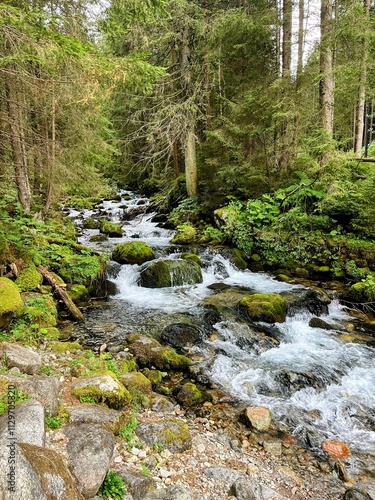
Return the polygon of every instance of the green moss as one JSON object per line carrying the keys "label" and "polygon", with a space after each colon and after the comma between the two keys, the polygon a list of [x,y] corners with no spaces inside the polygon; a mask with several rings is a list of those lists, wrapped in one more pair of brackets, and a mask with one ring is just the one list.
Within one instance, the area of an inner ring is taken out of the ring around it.
{"label": "green moss", "polygon": [[254,295],[247,296],[242,299],[239,304],[240,310],[245,317],[253,321],[261,321],[270,323],[279,322],[285,322],[287,304],[281,296],[277,294],[252,294]]}
{"label": "green moss", "polygon": [[160,384],[162,382],[163,376],[162,372],[158,371],[160,370],[155,370],[145,369],[144,372],[145,375],[150,381],[152,385],[152,386],[156,386]]}
{"label": "green moss", "polygon": [[196,262],[190,259],[182,260],[168,260],[158,261],[150,264],[141,272],[140,279],[141,286],[149,288],[158,288],[188,285],[202,282],[203,280],[201,268]]}
{"label": "green moss", "polygon": [[85,285],[76,284],[71,286],[67,292],[67,293],[69,297],[75,304],[78,304],[89,301],[89,293]]}
{"label": "green moss", "polygon": [[232,252],[232,259],[231,259],[236,267],[241,270],[245,270],[247,268],[247,264],[245,260],[245,253],[241,250],[233,247]]}
{"label": "green moss", "polygon": [[101,222],[100,227],[100,231],[105,234],[108,234],[108,236],[113,237],[120,237],[123,235],[123,231],[120,225],[120,224],[115,223],[107,220],[105,220]]}
{"label": "green moss", "polygon": [[180,226],[179,226],[176,234],[173,239],[172,237],[171,243],[173,244],[182,245],[186,245],[195,243],[197,239],[197,233],[196,229],[192,226],[188,224]]}
{"label": "green moss", "polygon": [[120,381],[130,392],[133,387],[138,390],[144,394],[148,394],[152,392],[151,384],[150,380],[143,375],[142,373],[138,372],[132,372],[118,376]]}
{"label": "green moss", "polygon": [[65,282],[70,284],[79,283],[88,286],[96,279],[102,275],[105,269],[105,261],[100,256],[92,255],[82,255],[70,254],[63,258],[59,270],[59,274],[65,281]]}
{"label": "green moss", "polygon": [[91,242],[102,242],[108,240],[108,236],[106,235],[94,235],[89,238],[90,243]]}
{"label": "green moss", "polygon": [[0,281],[0,316],[10,313],[15,313],[22,305],[22,301],[21,297],[20,292],[16,284],[7,278],[1,276]]}
{"label": "green moss", "polygon": [[84,220],[83,227],[86,229],[98,229],[100,225],[99,222],[92,218],[88,218]]}
{"label": "green moss", "polygon": [[203,266],[203,261],[198,257],[199,256],[194,254],[188,253],[182,253],[181,256],[182,259],[190,259],[195,262],[201,267]]}
{"label": "green moss", "polygon": [[43,278],[40,272],[36,268],[35,266],[31,265],[29,267],[23,270],[17,278],[15,284],[23,291],[30,291],[38,289],[43,282]]}
{"label": "green moss", "polygon": [[130,359],[123,360],[119,360],[116,362],[120,373],[124,374],[129,372],[136,371],[138,368],[135,358],[131,357]]}
{"label": "green moss", "polygon": [[202,402],[204,398],[202,392],[197,388],[195,384],[188,382],[182,386],[182,389],[178,392],[177,397],[178,401],[188,406],[192,406]]}
{"label": "green moss", "polygon": [[71,351],[83,350],[83,348],[80,344],[73,342],[66,342],[56,341],[52,343],[51,342],[50,346],[53,352],[62,353],[64,353],[68,351],[73,352]]}
{"label": "green moss", "polygon": [[56,326],[57,320],[57,311],[55,303],[51,295],[24,293],[23,296],[25,304],[20,313],[20,317],[25,320],[30,324],[37,324],[42,327],[52,327]]}
{"label": "green moss", "polygon": [[152,249],[147,243],[140,241],[136,241],[132,242],[116,245],[113,251],[112,258],[116,261],[122,264],[137,264],[139,265],[143,263],[154,259],[155,257],[154,253]]}
{"label": "green moss", "polygon": [[[120,409],[129,404],[131,400],[131,396],[128,390],[118,381],[116,375],[112,372],[108,371],[87,380],[87,385],[80,387],[72,387],[72,394],[79,399],[86,398],[91,398],[94,402],[99,404],[101,403],[105,404],[111,408]],[[108,380],[109,377],[118,382],[117,389],[109,388],[107,390]]]}

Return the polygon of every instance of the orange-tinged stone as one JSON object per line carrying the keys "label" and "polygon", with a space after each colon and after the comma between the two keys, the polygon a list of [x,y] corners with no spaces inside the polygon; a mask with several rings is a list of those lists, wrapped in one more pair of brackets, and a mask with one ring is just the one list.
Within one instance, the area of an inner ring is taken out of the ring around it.
{"label": "orange-tinged stone", "polygon": [[350,450],[346,444],[342,442],[338,441],[327,441],[322,444],[323,451],[324,449],[332,458],[339,459],[343,459],[348,458],[351,454]]}

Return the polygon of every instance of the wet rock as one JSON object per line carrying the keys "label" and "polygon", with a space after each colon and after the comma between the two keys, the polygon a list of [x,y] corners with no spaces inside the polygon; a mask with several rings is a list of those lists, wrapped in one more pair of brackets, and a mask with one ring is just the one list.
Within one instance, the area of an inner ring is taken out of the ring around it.
{"label": "wet rock", "polygon": [[[13,492],[8,489],[7,478],[5,474],[0,474],[0,498],[3,500],[37,500],[83,500],[84,498],[77,488],[76,483],[62,458],[53,450],[25,443],[15,444],[16,459],[14,466],[15,484]],[[9,463],[7,463],[9,452],[8,448],[5,452],[3,445],[0,449],[0,468],[3,470],[9,470]]]}
{"label": "wet rock", "polygon": [[348,458],[351,454],[350,450],[346,444],[342,442],[338,441],[325,441],[322,445],[322,449],[328,453],[330,457],[341,460],[344,459]]}
{"label": "wet rock", "polygon": [[174,323],[167,326],[163,331],[161,335],[161,340],[166,343],[176,348],[180,348],[190,344],[190,345],[194,345],[202,341],[205,337],[203,331],[199,328],[193,325],[188,324],[184,323]]}
{"label": "wet rock", "polygon": [[221,321],[221,316],[220,314],[214,305],[205,304],[204,307],[203,317],[203,321],[205,328],[211,331],[213,326],[217,323]]}
{"label": "wet rock", "polygon": [[81,304],[87,302],[89,299],[89,292],[87,288],[83,285],[77,284],[73,285],[71,285],[67,291],[67,293],[70,299],[76,304]]}
{"label": "wet rock", "polygon": [[309,321],[309,326],[313,328],[318,328],[326,330],[334,330],[337,328],[336,327],[330,324],[319,318],[315,317]]}
{"label": "wet rock", "polygon": [[191,437],[189,429],[186,423],[180,419],[172,418],[168,418],[161,421],[140,424],[136,430],[136,435],[150,446],[157,444],[162,445],[173,453],[178,452],[182,452],[191,448]]}
{"label": "wet rock", "polygon": [[83,227],[86,229],[99,229],[100,225],[99,221],[96,220],[90,217],[86,219],[85,219],[83,223]]}
{"label": "wet rock", "polygon": [[148,288],[161,288],[165,287],[189,285],[203,282],[201,267],[195,262],[191,260],[181,260],[164,260],[149,264],[146,268],[141,271],[140,278],[140,286]]}
{"label": "wet rock", "polygon": [[327,367],[319,366],[312,366],[309,372],[282,371],[275,375],[275,379],[278,383],[279,389],[279,393],[285,396],[291,395],[292,393],[307,387],[313,387],[317,389],[323,389],[329,384],[335,382],[339,382],[340,378],[343,374],[337,370],[334,370],[328,366]]}
{"label": "wet rock", "polygon": [[193,497],[190,491],[185,487],[177,484],[173,484],[166,488],[160,489],[148,494],[143,498],[146,500],[193,500]]}
{"label": "wet rock", "polygon": [[361,481],[357,483],[350,489],[346,491],[344,498],[346,500],[375,500],[375,480],[373,479]]}
{"label": "wet rock", "polygon": [[251,321],[260,321],[270,323],[281,322],[285,322],[287,304],[281,296],[277,294],[261,294],[257,293],[245,297],[239,302],[240,314]]}
{"label": "wet rock", "polygon": [[182,253],[181,256],[182,259],[190,259],[197,263],[201,268],[203,266],[203,262],[198,255],[191,253]]}
{"label": "wet rock", "polygon": [[196,242],[197,236],[197,232],[195,228],[193,226],[189,225],[186,225],[179,227],[175,235],[170,242],[171,244],[182,245],[186,245],[193,244]]}
{"label": "wet rock", "polygon": [[177,400],[181,403],[187,406],[193,406],[202,402],[204,399],[202,392],[197,388],[195,384],[189,382],[184,384],[177,394]]}
{"label": "wet rock", "polygon": [[135,241],[137,242],[132,242],[120,244],[115,246],[112,256],[113,260],[119,263],[124,264],[136,264],[140,265],[151,260],[155,259],[154,253],[151,247],[147,243],[140,241]]}
{"label": "wet rock", "polygon": [[259,406],[253,406],[251,407],[247,407],[241,417],[244,421],[249,426],[257,431],[264,432],[268,431],[271,425],[272,421],[272,413],[268,408]]}
{"label": "wet rock", "polygon": [[102,220],[100,226],[100,231],[104,234],[108,235],[110,237],[120,237],[122,236],[124,232],[120,225],[116,223],[106,220]]}
{"label": "wet rock", "polygon": [[175,353],[171,348],[161,346],[160,343],[150,337],[138,334],[129,334],[126,341],[129,343],[129,351],[136,357],[138,364],[142,367],[156,368],[163,371],[174,370],[187,371],[191,363],[187,357]]}
{"label": "wet rock", "polygon": [[0,345],[0,356],[5,356],[5,363],[8,368],[16,367],[20,369],[20,371],[29,374],[34,374],[39,373],[42,365],[42,360],[40,356],[30,348],[21,346],[17,344],[13,344],[6,342],[2,342]]}
{"label": "wet rock", "polygon": [[236,289],[230,289],[232,288],[226,290],[207,297],[203,300],[204,306],[214,307],[219,315],[222,311],[224,313],[228,310],[236,311],[239,303],[244,297],[245,293]]}
{"label": "wet rock", "polygon": [[142,500],[146,497],[147,499],[147,494],[155,490],[155,481],[150,477],[145,476],[139,473],[135,473],[128,471],[121,470],[119,473],[120,477],[124,480],[126,487],[127,491],[129,491],[135,500]]}
{"label": "wet rock", "polygon": [[123,428],[126,425],[127,421],[126,415],[122,412],[97,406],[86,405],[84,406],[72,406],[66,407],[66,410],[69,415],[69,424],[95,424],[114,434],[118,434]]}
{"label": "wet rock", "polygon": [[92,398],[93,401],[97,403],[104,403],[111,408],[120,409],[127,405],[130,401],[131,397],[128,391],[118,380],[114,378],[115,376],[108,373],[85,378],[72,384],[72,394],[79,399],[83,397]]}
{"label": "wet rock", "polygon": [[77,480],[78,488],[85,498],[92,498],[98,491],[105,477],[111,461],[115,444],[114,436],[99,426],[88,424],[79,424],[66,427],[64,433],[68,439],[67,447],[68,465],[72,471]]}
{"label": "wet rock", "polygon": [[318,287],[306,289],[304,288],[297,288],[292,291],[282,292],[279,294],[283,297],[287,304],[287,312],[289,315],[293,315],[306,309],[313,314],[317,316],[324,314],[328,314],[328,305],[330,304],[331,300],[325,292]]}
{"label": "wet rock", "polygon": [[[44,423],[45,414],[43,406],[37,400],[28,400],[21,404],[15,406],[15,428],[14,435],[18,443],[26,443],[38,446],[43,447],[45,443],[45,421]],[[0,442],[5,443],[12,435],[8,429],[8,414],[4,414],[0,420]]]}
{"label": "wet rock", "polygon": [[130,373],[123,374],[119,376],[119,379],[124,386],[131,392],[131,389],[135,389],[139,391],[143,394],[150,394],[152,391],[152,385],[150,380],[146,376],[139,372],[128,372]]}

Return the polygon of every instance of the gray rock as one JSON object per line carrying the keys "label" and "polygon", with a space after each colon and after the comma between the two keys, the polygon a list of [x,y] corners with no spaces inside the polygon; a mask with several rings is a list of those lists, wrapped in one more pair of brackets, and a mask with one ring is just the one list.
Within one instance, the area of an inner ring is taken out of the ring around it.
{"label": "gray rock", "polygon": [[161,335],[161,340],[166,343],[176,348],[180,348],[189,344],[193,345],[202,341],[205,336],[202,330],[196,326],[184,323],[174,323],[167,326],[163,331]]}
{"label": "gray rock", "polygon": [[157,490],[153,492],[148,494],[144,497],[144,500],[193,500],[193,496],[189,490],[182,486],[177,484],[174,484],[166,488]]}
{"label": "gray rock", "polygon": [[188,285],[190,284],[201,283],[203,280],[201,268],[198,264],[190,259],[186,260],[164,260],[151,263],[146,268],[141,271],[140,278],[140,284],[142,287],[153,288],[157,288]]}
{"label": "gray rock", "polygon": [[103,373],[105,374],[88,377],[80,380],[72,384],[72,394],[78,398],[82,396],[87,396],[92,398],[97,403],[105,403],[110,407],[116,409],[120,409],[127,405],[130,401],[131,397],[129,393],[122,384],[108,373]]}
{"label": "gray rock", "polygon": [[83,406],[75,406],[67,407],[66,409],[69,415],[69,424],[95,424],[99,425],[109,432],[117,435],[124,426],[125,426],[126,422],[125,414],[123,412],[96,406],[87,405]]}
{"label": "gray rock", "polygon": [[204,473],[209,479],[213,479],[215,481],[222,482],[227,485],[229,484],[233,484],[238,478],[242,476],[242,473],[236,470],[224,467],[217,466],[219,467],[211,467],[204,469]]}
{"label": "gray rock", "polygon": [[137,436],[151,446],[155,444],[160,444],[172,452],[182,452],[191,448],[192,441],[189,429],[186,423],[180,419],[168,418],[161,421],[146,423],[139,425],[136,431]]}
{"label": "gray rock", "polygon": [[115,440],[113,435],[97,425],[89,424],[79,424],[66,427],[63,431],[68,439],[67,447],[68,465],[77,480],[79,490],[86,499],[95,496],[105,477],[112,458],[115,444]]}
{"label": "gray rock", "polygon": [[57,416],[59,409],[59,399],[60,383],[57,377],[50,377],[43,375],[28,378],[21,381],[21,390],[31,397],[39,401],[44,407],[50,416]]}
{"label": "gray rock", "polygon": [[150,477],[145,476],[139,473],[139,474],[134,473],[127,471],[120,471],[119,474],[125,482],[127,489],[132,495],[135,500],[143,500],[144,497],[155,489],[155,481]]}
{"label": "gray rock", "polygon": [[361,481],[355,484],[351,489],[347,490],[344,496],[345,500],[375,500],[375,479],[365,481]]}
{"label": "gray rock", "polygon": [[2,342],[0,345],[0,356],[5,355],[6,363],[7,368],[18,367],[22,372],[29,374],[34,374],[39,373],[42,365],[42,361],[41,357],[30,348],[21,346],[17,344],[13,344],[6,342]]}
{"label": "gray rock", "polygon": [[[84,498],[77,489],[74,480],[62,458],[54,451],[49,449],[36,446],[26,443],[15,444],[12,450],[3,445],[0,446],[0,469],[4,472],[0,476],[0,499],[5,500],[84,500]],[[16,455],[15,463],[13,464],[9,461],[10,453],[14,451]],[[9,490],[9,486],[14,487],[14,491]],[[10,482],[14,476],[14,483]]]}
{"label": "gray rock", "polygon": [[244,477],[239,477],[232,485],[229,491],[229,494],[234,496],[239,500],[262,500],[262,498],[256,495],[254,491],[253,486],[250,480]]}
{"label": "gray rock", "polygon": [[153,411],[166,413],[167,414],[174,414],[174,406],[172,402],[170,401],[165,397],[161,396],[157,396],[152,402],[152,404],[151,408]]}
{"label": "gray rock", "polygon": [[9,437],[13,437],[17,443],[26,443],[42,447],[45,445],[45,424],[44,420],[45,414],[43,406],[37,400],[29,400],[19,405],[16,405],[14,410],[15,416],[15,430],[8,428],[8,412],[0,418],[0,442],[5,442],[9,441]]}

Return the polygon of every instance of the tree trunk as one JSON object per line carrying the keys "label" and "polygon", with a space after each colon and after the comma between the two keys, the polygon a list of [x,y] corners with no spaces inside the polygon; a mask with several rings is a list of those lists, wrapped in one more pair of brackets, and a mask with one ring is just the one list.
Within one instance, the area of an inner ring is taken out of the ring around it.
{"label": "tree trunk", "polygon": [[285,77],[290,78],[291,68],[291,59],[292,37],[292,0],[283,0],[283,22],[282,26],[283,30],[282,55],[282,76]]}
{"label": "tree trunk", "polygon": [[328,137],[333,138],[334,102],[334,83],[333,64],[332,31],[332,5],[331,0],[321,0],[321,19],[320,32],[321,36],[320,45],[320,101],[322,120],[322,128],[327,133]]}
{"label": "tree trunk", "polygon": [[7,77],[5,81],[7,96],[7,104],[9,121],[11,133],[11,141],[18,196],[20,202],[25,211],[29,212],[31,204],[31,193],[28,168],[26,148],[25,129],[25,122],[22,110],[22,104],[19,100],[19,95],[16,86],[17,82]]}
{"label": "tree trunk", "polygon": [[[357,156],[361,156],[361,150],[362,150],[364,126],[366,92],[367,72],[368,44],[367,29],[365,29],[361,42],[362,45],[361,50],[361,59],[360,76],[358,100],[356,120],[356,134],[355,139],[354,152]],[[364,0],[364,13],[366,17],[366,28],[370,15],[370,0]]]}
{"label": "tree trunk", "polygon": [[198,191],[197,165],[196,164],[196,142],[193,123],[187,134],[186,144],[185,149],[185,165],[186,187],[188,196],[196,196]]}
{"label": "tree trunk", "polygon": [[301,79],[300,78],[302,74],[303,65],[304,31],[304,0],[299,0],[299,15],[298,38],[298,43],[297,66],[297,79]]}

